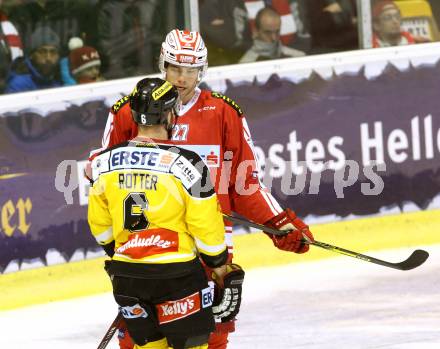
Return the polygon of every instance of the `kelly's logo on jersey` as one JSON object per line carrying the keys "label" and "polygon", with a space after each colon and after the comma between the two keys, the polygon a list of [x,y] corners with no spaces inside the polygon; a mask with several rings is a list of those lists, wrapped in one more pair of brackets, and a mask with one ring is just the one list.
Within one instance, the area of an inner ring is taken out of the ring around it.
{"label": "kelly's logo on jersey", "polygon": [[201,304],[199,292],[193,294],[184,298],[178,300],[165,302],[160,304],[156,306],[158,313],[158,319],[160,324],[171,322],[180,319],[184,318],[201,310]]}

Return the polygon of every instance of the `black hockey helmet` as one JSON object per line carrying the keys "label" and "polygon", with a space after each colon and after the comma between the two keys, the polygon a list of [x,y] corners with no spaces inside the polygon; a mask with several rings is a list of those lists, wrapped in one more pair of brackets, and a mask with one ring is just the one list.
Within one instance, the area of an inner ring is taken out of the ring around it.
{"label": "black hockey helmet", "polygon": [[162,124],[166,125],[169,131],[173,126],[173,123],[170,124],[168,120],[168,111],[173,110],[177,114],[177,109],[180,105],[178,91],[170,82],[157,78],[146,78],[139,81],[130,96],[130,104],[133,119],[137,124],[149,126]]}

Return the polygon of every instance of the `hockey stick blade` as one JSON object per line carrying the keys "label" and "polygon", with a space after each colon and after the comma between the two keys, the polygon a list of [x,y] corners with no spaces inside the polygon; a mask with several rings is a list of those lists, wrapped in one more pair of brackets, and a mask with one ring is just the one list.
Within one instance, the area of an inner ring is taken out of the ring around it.
{"label": "hockey stick blade", "polygon": [[[348,256],[361,260],[379,265],[404,271],[416,268],[424,263],[429,256],[428,252],[419,249],[414,251],[406,260],[398,263],[394,263],[375,258],[339,247],[315,240],[312,242],[304,241],[305,243]],[[285,235],[287,232],[275,229],[243,219],[224,214],[223,213],[224,218],[234,223],[240,224],[248,227],[252,227],[274,235]]]}
{"label": "hockey stick blade", "polygon": [[380,265],[391,268],[404,271],[413,269],[419,266],[425,262],[429,256],[428,252],[421,250],[416,250],[405,260],[401,262],[395,263],[390,262],[379,259],[359,253],[318,241],[315,241],[310,244],[324,249],[355,258],[361,260],[375,264]]}
{"label": "hockey stick blade", "polygon": [[396,269],[403,270],[410,270],[416,268],[421,265],[428,259],[429,255],[428,251],[418,249],[413,252],[406,260],[399,263],[394,264]]}
{"label": "hockey stick blade", "polygon": [[122,316],[120,312],[119,311],[116,317],[113,321],[97,348],[98,349],[105,349],[108,345],[122,320]]}

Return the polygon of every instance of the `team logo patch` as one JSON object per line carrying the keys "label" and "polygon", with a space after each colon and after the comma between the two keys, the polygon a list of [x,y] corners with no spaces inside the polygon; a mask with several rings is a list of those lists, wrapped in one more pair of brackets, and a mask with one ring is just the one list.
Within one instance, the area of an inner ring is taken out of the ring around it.
{"label": "team logo patch", "polygon": [[203,108],[199,108],[198,111],[199,112],[212,110],[216,110],[216,106],[204,106]]}
{"label": "team logo patch", "polygon": [[201,291],[202,304],[202,308],[206,308],[212,306],[213,302],[214,294],[214,288],[208,287]]}
{"label": "team logo patch", "polygon": [[125,337],[125,330],[123,329],[118,329],[118,339],[124,339]]}
{"label": "team logo patch", "polygon": [[207,156],[206,154],[206,162],[209,167],[218,167],[219,163],[219,159],[218,155],[213,152],[215,151],[211,151]]}
{"label": "team logo patch", "polygon": [[169,165],[175,160],[177,156],[173,154],[167,153],[165,153],[161,156],[159,166],[162,167],[170,167],[167,165]]}
{"label": "team logo patch", "polygon": [[154,100],[157,100],[164,95],[170,90],[171,90],[173,86],[172,85],[170,82],[166,81],[165,83],[154,91],[153,90],[152,96]]}
{"label": "team logo patch", "polygon": [[194,63],[194,56],[187,55],[181,54],[179,55],[177,55],[177,61],[181,62],[182,63]]}
{"label": "team logo patch", "polygon": [[120,169],[135,168],[145,168],[152,169],[158,166],[158,160],[160,152],[148,149],[144,149],[137,147],[125,147],[121,149],[116,149],[111,152],[110,163],[110,170]]}
{"label": "team logo patch", "polygon": [[170,301],[156,305],[158,316],[159,323],[162,324],[167,323],[181,319],[198,312],[201,308],[201,304],[199,292],[197,292],[180,300]]}
{"label": "team logo patch", "polygon": [[143,308],[138,304],[137,304],[133,306],[128,306],[120,307],[120,311],[124,318],[130,319],[139,318],[146,318],[149,316],[148,315],[144,308]]}
{"label": "team logo patch", "polygon": [[181,155],[171,167],[171,171],[176,177],[180,179],[185,188],[191,188],[202,176],[194,166],[185,158]]}
{"label": "team logo patch", "polygon": [[204,161],[208,167],[212,168],[213,167],[219,167],[220,165],[220,146],[218,145],[178,145],[182,148],[187,149],[193,151],[199,155]]}

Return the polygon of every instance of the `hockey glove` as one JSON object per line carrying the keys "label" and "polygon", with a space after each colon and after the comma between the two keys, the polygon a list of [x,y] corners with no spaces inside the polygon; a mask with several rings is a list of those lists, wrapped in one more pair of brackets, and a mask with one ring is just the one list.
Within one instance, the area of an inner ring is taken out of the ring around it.
{"label": "hockey glove", "polygon": [[221,321],[222,323],[234,320],[235,316],[239,313],[241,303],[242,291],[242,285],[244,278],[245,272],[238,264],[226,264],[226,275],[225,273],[221,279],[216,274],[212,273],[212,278],[214,282],[214,298],[212,310],[213,310],[214,317],[217,321]]}
{"label": "hockey glove", "polygon": [[101,245],[101,246],[104,250],[107,255],[112,258],[115,252],[115,242],[113,239],[113,241],[105,245]]}
{"label": "hockey glove", "polygon": [[278,249],[297,253],[306,253],[309,249],[309,245],[304,242],[304,240],[314,241],[313,236],[308,227],[303,221],[296,216],[295,212],[289,209],[283,210],[283,212],[266,222],[265,225],[280,230],[286,231],[286,235],[277,235],[267,234],[272,240],[274,244]]}

